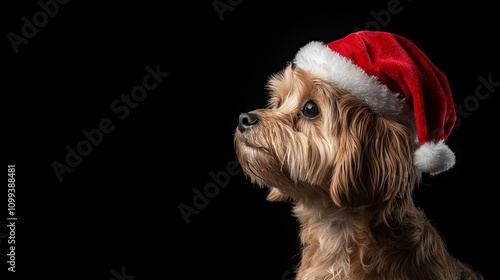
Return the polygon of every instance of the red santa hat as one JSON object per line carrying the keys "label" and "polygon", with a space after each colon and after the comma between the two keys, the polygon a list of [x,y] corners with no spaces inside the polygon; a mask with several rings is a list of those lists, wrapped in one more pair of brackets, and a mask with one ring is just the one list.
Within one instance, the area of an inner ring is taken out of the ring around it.
{"label": "red santa hat", "polygon": [[414,164],[421,171],[434,175],[450,169],[455,163],[455,155],[444,142],[449,135],[456,121],[456,115],[454,105],[447,78],[430,60],[421,50],[408,40],[398,35],[392,33],[379,31],[360,31],[349,34],[345,37],[327,44],[315,41],[308,43],[299,50],[294,59],[295,65],[319,75],[334,84],[348,91],[371,107],[375,112],[396,117],[405,123],[416,132],[419,146],[414,155]]}

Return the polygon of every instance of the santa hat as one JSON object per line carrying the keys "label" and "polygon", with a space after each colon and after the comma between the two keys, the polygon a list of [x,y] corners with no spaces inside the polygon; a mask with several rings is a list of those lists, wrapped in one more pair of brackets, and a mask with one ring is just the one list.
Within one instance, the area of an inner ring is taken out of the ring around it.
{"label": "santa hat", "polygon": [[319,75],[328,81],[346,90],[364,102],[376,112],[385,115],[391,115],[400,119],[416,131],[419,146],[414,155],[414,164],[421,171],[434,175],[450,169],[455,163],[455,155],[444,142],[449,135],[456,121],[456,113],[447,78],[429,59],[421,50],[408,40],[393,33],[377,31],[360,31],[349,34],[345,37],[327,44],[314,41],[307,44],[300,49],[296,55],[294,61],[295,65]]}

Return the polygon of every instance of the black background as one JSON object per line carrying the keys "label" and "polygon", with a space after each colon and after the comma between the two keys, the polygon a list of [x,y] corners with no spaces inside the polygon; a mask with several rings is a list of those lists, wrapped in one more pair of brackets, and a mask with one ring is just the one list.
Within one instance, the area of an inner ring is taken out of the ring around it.
{"label": "black background", "polygon": [[[15,52],[8,34],[22,35],[23,16],[32,22],[34,14],[42,10],[37,1],[10,1],[2,7],[3,49],[4,145],[6,164],[16,164],[16,273],[6,273],[9,277],[35,275],[49,279],[181,279],[293,279],[293,267],[299,261],[296,223],[290,212],[290,204],[265,202],[266,191],[250,184],[239,170],[227,176],[235,159],[232,136],[240,113],[265,105],[264,85],[269,75],[282,69],[302,45],[312,40],[328,42],[343,37],[357,28],[396,32],[408,38],[421,48],[448,77],[455,101],[465,112],[447,142],[458,158],[452,170],[434,177],[426,176],[414,197],[444,237],[453,254],[482,272],[487,279],[496,279],[498,206],[496,195],[498,150],[496,132],[500,85],[497,9],[486,1],[474,1],[466,4],[438,5],[431,1],[390,0],[365,2],[273,1],[219,1],[119,1],[112,3],[73,1],[59,5],[59,11]],[[66,145],[75,149],[85,138],[81,131],[96,129],[104,118],[109,118],[115,128],[75,167],[59,181],[52,166],[55,161],[65,165]],[[111,109],[112,102],[142,83],[148,65],[170,74],[122,120]],[[196,191],[216,182],[211,172],[226,180],[226,185],[208,199],[208,205],[185,221],[179,209],[180,204],[192,206]],[[7,240],[3,234],[0,245],[3,272],[7,272]],[[480,76],[496,82],[489,89],[482,87],[480,96],[475,95]],[[5,185],[2,201],[3,213],[7,212],[7,190]],[[214,3],[232,8],[217,13]],[[9,233],[3,217],[0,233]]]}

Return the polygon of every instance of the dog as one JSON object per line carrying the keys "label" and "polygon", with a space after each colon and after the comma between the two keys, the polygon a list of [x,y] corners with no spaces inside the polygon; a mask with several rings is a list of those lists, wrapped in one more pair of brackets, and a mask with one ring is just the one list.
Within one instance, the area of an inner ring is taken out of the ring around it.
{"label": "dog", "polygon": [[450,91],[446,78],[420,49],[401,35],[379,31],[358,31],[327,44],[315,41],[306,44],[282,70],[270,76],[266,87],[269,94],[267,106],[239,115],[239,122],[234,133],[234,150],[244,173],[252,183],[268,189],[267,200],[292,203],[294,215],[300,224],[301,259],[296,272],[296,280],[326,280],[349,279],[353,280],[384,279],[390,280],[483,279],[480,273],[451,255],[441,235],[426,217],[424,211],[415,205],[411,195],[422,180],[422,173],[427,172],[434,176],[453,167],[455,160],[454,154],[445,143],[456,118]]}

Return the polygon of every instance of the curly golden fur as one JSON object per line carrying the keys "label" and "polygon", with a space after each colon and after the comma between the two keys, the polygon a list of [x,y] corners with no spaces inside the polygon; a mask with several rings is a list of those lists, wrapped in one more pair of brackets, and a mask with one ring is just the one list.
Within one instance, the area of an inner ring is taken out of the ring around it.
{"label": "curly golden fur", "polygon": [[483,279],[480,275],[451,255],[439,233],[427,219],[423,211],[415,206],[412,196],[413,190],[421,183],[421,172],[414,167],[412,156],[416,148],[414,132],[409,127],[393,116],[377,114],[357,98],[314,75],[291,64],[268,80],[269,95],[268,107],[240,115],[240,122],[234,136],[236,154],[245,174],[253,183],[269,189],[268,200],[293,202],[294,214],[300,223],[301,261],[296,274],[296,280],[321,279],[325,280],[348,279],[358,280],[379,279],[395,280],[418,279]]}

